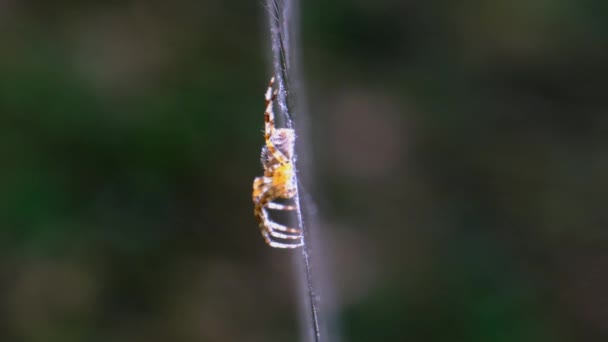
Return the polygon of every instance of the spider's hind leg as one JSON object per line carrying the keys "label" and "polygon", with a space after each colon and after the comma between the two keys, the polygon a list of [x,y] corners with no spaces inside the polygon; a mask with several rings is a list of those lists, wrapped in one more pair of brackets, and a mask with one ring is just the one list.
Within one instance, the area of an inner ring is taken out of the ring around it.
{"label": "spider's hind leg", "polygon": [[302,237],[301,232],[299,229],[287,227],[273,221],[269,217],[266,210],[263,208],[260,212],[259,223],[262,235],[266,243],[271,247],[284,248],[294,248],[302,246]]}
{"label": "spider's hind leg", "polygon": [[293,205],[288,205],[271,202],[270,202],[267,204],[267,208],[275,210],[283,210],[287,211],[294,210],[297,208]]}
{"label": "spider's hind leg", "polygon": [[[271,246],[279,248],[294,248],[302,246],[302,235],[300,229],[287,227],[274,221],[270,216],[268,210],[278,211],[278,213],[295,210],[295,206],[287,203],[279,203],[275,202],[278,198],[277,194],[278,192],[276,188],[270,187],[264,183],[263,177],[258,177],[254,182],[254,204],[255,202],[254,214],[257,220],[263,237],[266,243]],[[281,218],[288,219],[287,215],[281,215]]]}
{"label": "spider's hind leg", "polygon": [[271,235],[267,232],[262,230],[262,234],[266,243],[267,244],[272,247],[279,248],[297,248],[303,246],[303,242],[301,240],[295,243],[288,243],[280,242],[275,239],[273,239]]}

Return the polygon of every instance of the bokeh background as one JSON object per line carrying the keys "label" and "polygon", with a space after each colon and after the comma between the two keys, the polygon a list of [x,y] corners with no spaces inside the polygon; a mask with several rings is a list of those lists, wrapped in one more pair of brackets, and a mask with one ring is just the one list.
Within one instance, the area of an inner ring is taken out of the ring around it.
{"label": "bokeh background", "polygon": [[[606,95],[608,44],[608,2],[600,0],[331,1],[311,0],[302,3],[302,60],[309,106],[310,136],[304,137],[311,145],[315,196],[332,296],[327,299],[336,305],[343,341],[532,341],[537,342],[604,341],[608,340],[608,197],[608,101]],[[263,1],[193,1],[64,1],[2,0],[0,12],[0,341],[47,341],[296,341],[299,337],[296,289],[290,253],[265,247],[252,217],[251,182],[261,171],[263,93],[270,75],[267,24]]]}

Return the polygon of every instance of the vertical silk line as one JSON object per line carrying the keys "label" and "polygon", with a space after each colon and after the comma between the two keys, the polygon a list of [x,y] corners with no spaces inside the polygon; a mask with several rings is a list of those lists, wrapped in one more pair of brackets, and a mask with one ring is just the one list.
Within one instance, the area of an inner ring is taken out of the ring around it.
{"label": "vertical silk line", "polygon": [[[272,43],[273,68],[276,76],[279,92],[277,102],[280,108],[280,113],[283,117],[284,124],[289,128],[295,129],[292,118],[296,101],[294,91],[291,86],[295,84],[297,75],[293,58],[296,54],[296,48],[293,44],[294,25],[298,22],[296,15],[296,7],[295,0],[267,0],[267,13],[269,17],[271,44]],[[304,222],[301,208],[300,195],[300,183],[298,179],[298,168],[294,159],[294,167],[296,171],[295,179],[298,189],[294,198],[295,204],[298,229],[302,232],[302,239],[303,245],[300,250],[304,268],[308,302],[307,320],[311,330],[308,336],[312,335],[312,341],[321,342],[321,334],[319,326],[319,307],[316,293],[309,247],[307,240],[310,235],[307,226],[308,222]],[[297,115],[303,115],[299,111]]]}

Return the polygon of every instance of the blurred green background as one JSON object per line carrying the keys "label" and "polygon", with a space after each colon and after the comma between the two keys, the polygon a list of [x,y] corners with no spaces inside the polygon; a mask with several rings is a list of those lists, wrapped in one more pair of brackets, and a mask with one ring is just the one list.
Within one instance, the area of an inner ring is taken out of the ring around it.
{"label": "blurred green background", "polygon": [[[329,256],[325,263],[334,289],[329,300],[336,305],[344,341],[606,341],[608,337],[608,210],[608,99],[605,92],[608,75],[608,2],[601,0],[330,1],[302,1],[303,66],[309,103],[315,201],[319,207],[320,233]],[[262,144],[263,96],[270,73],[267,21],[262,1],[30,1],[0,1],[0,341],[296,341],[299,337],[291,253],[264,246],[252,215],[251,182],[260,172],[259,151]]]}

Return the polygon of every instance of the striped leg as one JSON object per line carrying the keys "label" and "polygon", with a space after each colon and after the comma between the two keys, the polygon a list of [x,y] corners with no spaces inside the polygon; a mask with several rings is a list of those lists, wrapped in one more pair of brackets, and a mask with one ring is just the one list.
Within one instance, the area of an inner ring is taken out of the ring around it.
{"label": "striped leg", "polygon": [[[266,183],[264,177],[259,177],[254,180],[254,214],[261,230],[261,232],[267,244],[273,247],[284,248],[295,248],[302,245],[301,238],[301,230],[294,228],[290,228],[273,221],[268,217],[267,209],[284,210],[295,210],[294,206],[279,204],[270,202],[276,198],[276,189]],[[276,241],[276,239],[289,240],[300,240],[299,242],[293,243],[282,242]]]}
{"label": "striped leg", "polygon": [[279,163],[283,164],[290,163],[289,158],[279,151],[271,140],[271,136],[273,136],[275,132],[275,120],[274,115],[273,104],[277,96],[278,90],[273,90],[274,80],[274,76],[270,80],[268,88],[265,94],[266,109],[264,114],[265,128],[265,132],[264,136],[266,145],[269,151]]}

